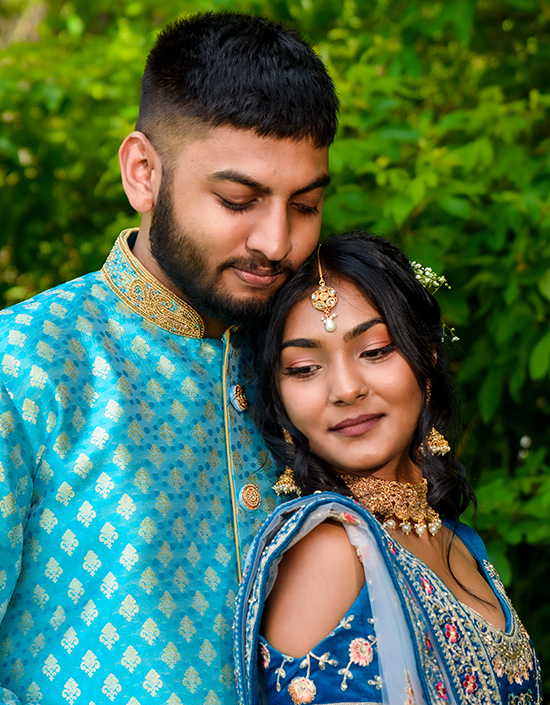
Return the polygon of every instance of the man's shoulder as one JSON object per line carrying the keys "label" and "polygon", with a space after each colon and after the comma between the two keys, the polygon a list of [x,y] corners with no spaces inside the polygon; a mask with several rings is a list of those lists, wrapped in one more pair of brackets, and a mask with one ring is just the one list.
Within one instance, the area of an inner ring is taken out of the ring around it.
{"label": "man's shoulder", "polygon": [[110,296],[110,289],[103,280],[101,273],[97,271],[75,279],[43,292],[32,298],[0,311],[0,352],[10,344],[22,345],[25,340],[43,332],[44,328],[50,328],[53,333],[64,328],[74,328],[79,318],[101,307],[101,302]]}

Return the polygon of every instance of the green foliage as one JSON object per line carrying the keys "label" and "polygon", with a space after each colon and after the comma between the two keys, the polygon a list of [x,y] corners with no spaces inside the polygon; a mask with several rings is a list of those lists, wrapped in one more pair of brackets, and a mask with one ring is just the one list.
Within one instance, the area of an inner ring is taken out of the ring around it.
{"label": "green foliage", "polygon": [[[325,205],[325,232],[364,228],[395,237],[413,258],[445,275],[453,288],[437,293],[451,325],[455,325],[460,339],[453,363],[461,387],[466,421],[460,452],[476,478],[479,501],[477,524],[545,663],[550,664],[550,637],[544,627],[550,617],[544,586],[550,581],[546,551],[550,542],[550,330],[550,147],[548,70],[550,49],[549,4],[532,0],[418,0],[268,0],[163,2],[160,8],[154,0],[88,0],[37,2],[11,0],[0,7],[0,20],[10,30],[15,17],[29,18],[31,41],[11,41],[0,61],[0,204],[5,222],[0,250],[0,300],[6,305],[86,271],[99,267],[119,230],[137,222],[121,190],[116,155],[118,144],[134,125],[143,59],[159,27],[182,12],[226,8],[257,12],[298,24],[315,43],[335,78],[342,102],[341,129],[331,154],[332,185]],[[38,8],[45,8],[40,23],[32,22]]]}

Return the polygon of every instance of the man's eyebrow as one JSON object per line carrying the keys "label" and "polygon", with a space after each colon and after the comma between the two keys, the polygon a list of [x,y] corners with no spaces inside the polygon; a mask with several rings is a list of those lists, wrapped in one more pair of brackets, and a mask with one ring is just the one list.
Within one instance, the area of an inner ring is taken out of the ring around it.
{"label": "man's eyebrow", "polygon": [[367,331],[371,328],[376,325],[381,324],[385,325],[385,321],[379,317],[364,322],[360,324],[344,335],[344,342],[349,342],[358,337],[362,334]]}
{"label": "man's eyebrow", "polygon": [[[240,184],[256,190],[266,195],[272,195],[272,189],[268,186],[250,177],[235,170],[228,169],[213,173],[210,178],[215,181],[228,181]],[[325,173],[319,176],[311,183],[293,193],[292,196],[293,197],[309,192],[318,188],[325,188],[330,182],[330,176]]]}
{"label": "man's eyebrow", "polygon": [[284,342],[281,346],[281,351],[288,347],[295,347],[311,349],[322,347],[320,342],[312,339],[300,338],[297,339],[291,339]]}

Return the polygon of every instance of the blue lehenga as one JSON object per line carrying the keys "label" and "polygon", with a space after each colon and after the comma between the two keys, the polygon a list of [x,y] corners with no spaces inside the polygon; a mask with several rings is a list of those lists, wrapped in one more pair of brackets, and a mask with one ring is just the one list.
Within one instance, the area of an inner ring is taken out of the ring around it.
{"label": "blue lehenga", "polygon": [[[320,493],[283,504],[266,521],[248,553],[244,579],[238,596],[235,629],[236,678],[241,705],[296,705],[309,702],[315,705],[369,705],[380,702],[389,705],[542,705],[539,667],[531,641],[513,608],[477,534],[465,524],[456,524],[456,535],[469,550],[498,599],[507,618],[504,632],[491,625],[472,609],[459,602],[439,578],[426,565],[395,541],[370,513],[353,500],[333,493]],[[360,594],[336,628],[302,658],[291,658],[273,649],[260,634],[264,602],[276,577],[276,567],[284,551],[326,519],[341,521],[365,568],[366,582]]]}

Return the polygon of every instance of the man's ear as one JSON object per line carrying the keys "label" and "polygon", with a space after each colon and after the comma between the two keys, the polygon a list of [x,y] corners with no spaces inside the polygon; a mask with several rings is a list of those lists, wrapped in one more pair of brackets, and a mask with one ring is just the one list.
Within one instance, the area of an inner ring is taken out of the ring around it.
{"label": "man's ear", "polygon": [[162,176],[162,166],[160,158],[150,141],[142,132],[134,131],[126,137],[119,150],[119,159],[124,190],[132,207],[137,211],[143,214],[148,213],[152,210],[155,204],[159,190]]}

